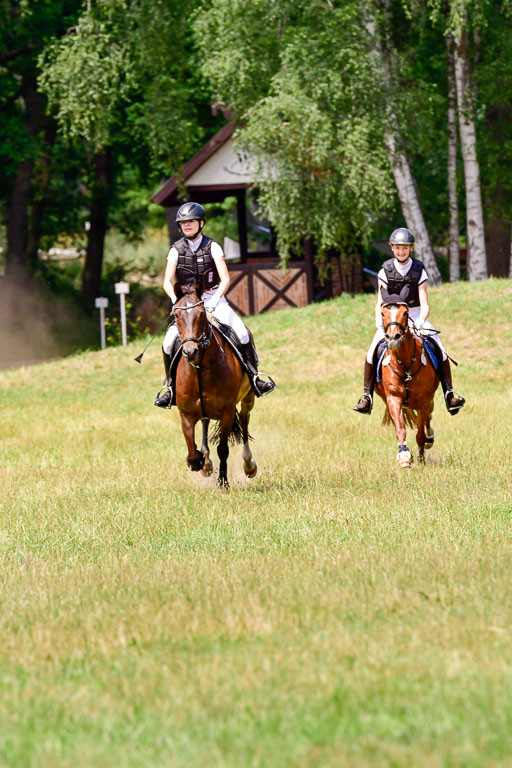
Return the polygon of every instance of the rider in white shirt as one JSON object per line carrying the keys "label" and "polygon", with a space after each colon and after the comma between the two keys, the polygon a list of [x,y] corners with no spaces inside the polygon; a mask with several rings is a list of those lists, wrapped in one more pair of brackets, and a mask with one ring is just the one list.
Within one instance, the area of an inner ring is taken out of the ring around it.
{"label": "rider in white shirt", "polygon": [[430,311],[427,292],[428,276],[421,261],[411,257],[415,240],[412,232],[406,228],[398,228],[390,235],[390,246],[394,257],[386,261],[378,274],[378,295],[375,311],[375,323],[377,329],[367,354],[364,372],[364,393],[352,410],[370,415],[373,403],[373,390],[375,385],[374,354],[377,346],[385,337],[381,314],[383,301],[385,295],[403,295],[408,305],[409,313],[409,323],[417,333],[424,333],[434,340],[440,351],[441,362],[438,373],[445,396],[445,400],[448,411],[454,416],[463,406],[466,401],[453,390],[450,362],[438,333],[428,319]]}
{"label": "rider in white shirt", "polygon": [[[258,373],[258,357],[250,335],[245,325],[229,304],[225,296],[230,284],[230,278],[223,251],[219,244],[202,234],[205,221],[205,211],[199,203],[190,202],[182,205],[177,211],[176,220],[183,237],[173,244],[168,254],[163,287],[173,304],[177,301],[173,283],[176,277],[180,285],[201,282],[203,286],[201,297],[207,311],[211,313],[219,322],[232,328],[239,340],[253,390],[258,397],[269,394],[276,386],[272,379],[265,381]],[[154,404],[163,408],[171,408],[173,397],[170,379],[171,354],[178,332],[176,324],[172,323],[167,330],[162,347],[167,385],[159,392]]]}

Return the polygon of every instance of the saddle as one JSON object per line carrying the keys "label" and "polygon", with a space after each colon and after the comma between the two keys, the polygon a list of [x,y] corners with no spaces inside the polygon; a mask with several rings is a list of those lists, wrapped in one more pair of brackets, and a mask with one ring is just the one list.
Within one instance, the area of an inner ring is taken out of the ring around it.
{"label": "saddle", "polygon": [[[248,367],[243,355],[240,342],[236,334],[231,327],[220,322],[214,317],[209,317],[210,321],[212,325],[221,335],[230,346],[240,363],[244,371],[251,377],[251,372]],[[170,384],[172,392],[172,405],[176,405],[176,388],[175,383],[178,364],[181,357],[183,343],[178,335],[174,341],[173,347],[171,350],[171,363],[169,371]]]}
{"label": "saddle", "polygon": [[[421,336],[420,339],[422,343],[422,352],[436,371],[441,367],[441,359],[442,357],[440,349],[434,340],[427,336]],[[383,361],[387,353],[387,348],[386,343],[383,339],[376,348],[374,355],[374,363],[376,374],[376,380],[378,384],[382,381],[382,367]]]}

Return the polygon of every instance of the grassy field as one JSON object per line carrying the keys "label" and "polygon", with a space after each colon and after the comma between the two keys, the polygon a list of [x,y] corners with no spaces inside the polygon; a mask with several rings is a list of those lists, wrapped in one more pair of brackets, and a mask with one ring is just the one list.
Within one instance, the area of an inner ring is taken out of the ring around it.
{"label": "grassy field", "polygon": [[188,472],[177,410],[162,412],[151,405],[162,375],[157,341],[146,354],[142,367],[132,362],[139,346],[90,353],[39,366],[0,373],[0,602],[0,766],[25,767],[317,768],[381,766],[512,766],[512,362],[511,358],[512,280],[450,286],[431,290],[432,319],[456,360],[455,383],[468,405],[456,419],[448,415],[438,394],[433,424],[437,439],[424,467],[398,470],[394,433],[380,424],[385,407],[379,402],[370,419],[350,411],[360,393],[364,353],[373,333],[373,296],[346,297],[298,310],[286,310],[251,319],[263,366],[278,380],[279,391],[256,404],[251,426],[259,475],[250,482],[243,477],[240,446],[230,454],[231,493],[216,492],[213,481]]}

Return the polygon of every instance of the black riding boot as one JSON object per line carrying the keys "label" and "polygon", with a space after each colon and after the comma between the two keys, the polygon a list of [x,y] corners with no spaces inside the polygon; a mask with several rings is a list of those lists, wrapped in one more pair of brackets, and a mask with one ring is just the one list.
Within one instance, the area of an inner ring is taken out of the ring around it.
{"label": "black riding boot", "polygon": [[364,392],[358,402],[353,408],[356,412],[369,415],[371,414],[373,403],[373,392],[375,383],[374,376],[374,365],[365,360],[364,375]]}
{"label": "black riding boot", "polygon": [[439,370],[439,376],[445,399],[447,409],[451,415],[456,415],[458,412],[465,404],[465,399],[453,390],[451,371],[450,362],[448,358],[441,362],[441,366]]}
{"label": "black riding boot", "polygon": [[242,354],[249,374],[249,379],[253,390],[257,397],[263,396],[268,394],[275,389],[276,385],[269,375],[270,381],[266,381],[260,378],[258,371],[258,360],[255,348],[250,340],[249,342],[241,345]]}
{"label": "black riding boot", "polygon": [[164,384],[159,391],[155,400],[154,405],[158,407],[170,409],[172,406],[173,395],[170,376],[171,356],[162,350],[163,353],[165,376]]}

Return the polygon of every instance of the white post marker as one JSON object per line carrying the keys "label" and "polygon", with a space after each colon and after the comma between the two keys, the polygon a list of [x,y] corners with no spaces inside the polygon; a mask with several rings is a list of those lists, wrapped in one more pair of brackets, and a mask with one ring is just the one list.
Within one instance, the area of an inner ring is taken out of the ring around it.
{"label": "white post marker", "polygon": [[100,329],[101,349],[106,349],[105,319],[105,309],[108,305],[108,299],[105,297],[99,297],[95,299],[95,307],[100,309]]}
{"label": "white post marker", "polygon": [[129,284],[126,282],[119,282],[115,284],[115,291],[120,297],[121,326],[122,338],[122,344],[124,347],[127,343],[126,313],[125,302],[125,294],[129,294]]}

